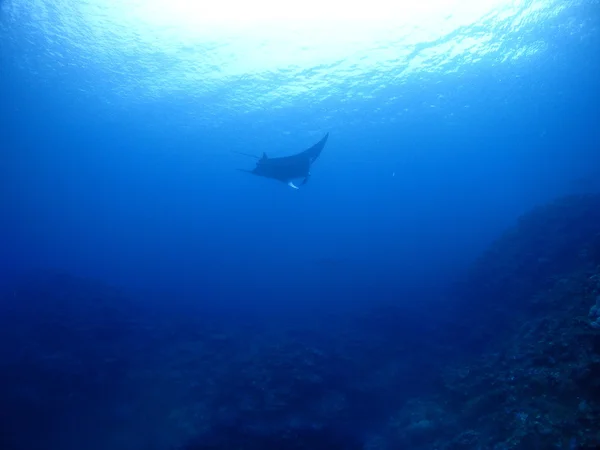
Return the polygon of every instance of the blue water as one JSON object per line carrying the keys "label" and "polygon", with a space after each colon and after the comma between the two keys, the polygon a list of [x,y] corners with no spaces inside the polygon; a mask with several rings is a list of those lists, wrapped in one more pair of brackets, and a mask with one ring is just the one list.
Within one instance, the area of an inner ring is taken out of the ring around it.
{"label": "blue water", "polygon": [[[595,191],[600,188],[600,5],[597,0],[551,1],[506,1],[409,4],[394,13],[377,4],[353,15],[342,5],[304,10],[297,6],[288,15],[303,15],[292,21],[282,8],[232,5],[210,17],[191,1],[164,2],[81,0],[0,0],[0,266],[6,278],[31,269],[50,269],[107,283],[162,307],[186,304],[262,314],[306,313],[315,307],[331,311],[389,303],[413,309],[443,297],[445,290],[483,250],[524,212],[566,194]],[[328,132],[330,136],[308,183],[299,190],[236,170],[253,168],[255,161],[234,152],[283,156],[303,151]]]}

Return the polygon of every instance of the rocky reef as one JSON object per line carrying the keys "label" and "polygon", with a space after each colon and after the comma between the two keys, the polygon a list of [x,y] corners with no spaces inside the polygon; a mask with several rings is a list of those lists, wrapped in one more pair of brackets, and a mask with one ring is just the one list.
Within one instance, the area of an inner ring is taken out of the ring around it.
{"label": "rocky reef", "polygon": [[600,293],[600,196],[587,195],[564,198],[524,215],[517,225],[496,241],[474,265],[457,290],[457,299],[452,308],[450,322],[444,328],[445,339],[461,345],[454,353],[455,361],[442,368],[440,386],[428,396],[414,399],[403,407],[392,426],[400,429],[398,444],[408,448],[465,449],[600,449],[600,333],[597,327],[597,300]]}

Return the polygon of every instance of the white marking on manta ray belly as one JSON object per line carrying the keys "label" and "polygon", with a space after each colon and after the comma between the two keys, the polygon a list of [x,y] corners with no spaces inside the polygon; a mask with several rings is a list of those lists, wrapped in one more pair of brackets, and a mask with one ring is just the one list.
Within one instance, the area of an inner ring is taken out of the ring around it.
{"label": "white marking on manta ray belly", "polygon": [[292,187],[294,189],[298,189],[300,188],[295,185],[294,184],[291,180],[288,184],[288,186]]}

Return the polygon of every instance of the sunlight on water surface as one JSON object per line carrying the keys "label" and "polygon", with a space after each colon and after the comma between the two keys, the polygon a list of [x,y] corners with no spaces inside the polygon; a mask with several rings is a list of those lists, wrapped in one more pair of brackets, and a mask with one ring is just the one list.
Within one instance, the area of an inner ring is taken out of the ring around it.
{"label": "sunlight on water surface", "polygon": [[101,75],[103,83],[109,83],[111,92],[126,97],[135,93],[138,98],[154,99],[185,92],[186,99],[219,96],[220,101],[242,110],[285,104],[303,97],[312,101],[342,92],[347,99],[370,98],[379,90],[400,83],[411,75],[456,71],[484,58],[499,63],[534,54],[546,48],[543,39],[513,39],[559,13],[567,5],[553,0],[468,0],[372,1],[306,0],[299,2],[284,2],[272,0],[202,0],[113,0],[13,0],[10,7],[13,24],[24,23],[35,33],[44,35],[48,54],[57,70],[80,67]]}

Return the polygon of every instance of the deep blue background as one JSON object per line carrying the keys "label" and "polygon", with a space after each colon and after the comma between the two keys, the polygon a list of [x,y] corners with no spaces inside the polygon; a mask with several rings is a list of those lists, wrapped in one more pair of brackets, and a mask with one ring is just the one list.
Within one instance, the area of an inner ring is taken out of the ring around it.
{"label": "deep blue background", "polygon": [[[480,252],[525,210],[565,193],[595,190],[600,186],[600,128],[600,67],[599,10],[597,2],[572,2],[553,17],[530,15],[530,25],[512,30],[499,24],[490,27],[497,48],[479,59],[467,56],[436,66],[434,61],[402,77],[376,69],[347,76],[336,72],[335,62],[327,68],[332,84],[296,98],[273,99],[268,107],[240,108],[259,92],[277,88],[292,76],[283,67],[278,75],[224,80],[223,87],[186,94],[185,86],[170,95],[166,86],[154,85],[159,94],[151,98],[142,89],[119,92],[119,83],[135,86],[135,79],[149,77],[144,60],[115,54],[123,73],[111,74],[102,62],[111,61],[114,42],[99,42],[85,65],[85,45],[65,47],[61,17],[78,17],[72,2],[50,4],[12,0],[2,4],[0,40],[0,262],[6,272],[34,267],[49,267],[101,279],[134,290],[168,291],[192,300],[231,305],[302,305],[312,302],[390,301],[405,302],[438,294]],[[305,188],[299,191],[234,170],[252,167],[253,161],[230,150],[280,155],[301,151],[330,131],[330,139]],[[446,37],[443,43],[479,32],[486,22]],[[362,83],[371,97],[352,95],[352,85]],[[542,48],[539,52],[515,57],[520,49]],[[247,96],[233,101],[227,95],[229,89]],[[34,17],[29,10],[48,10],[47,15]],[[157,52],[155,65],[170,63]],[[312,67],[305,68],[309,86]]]}

